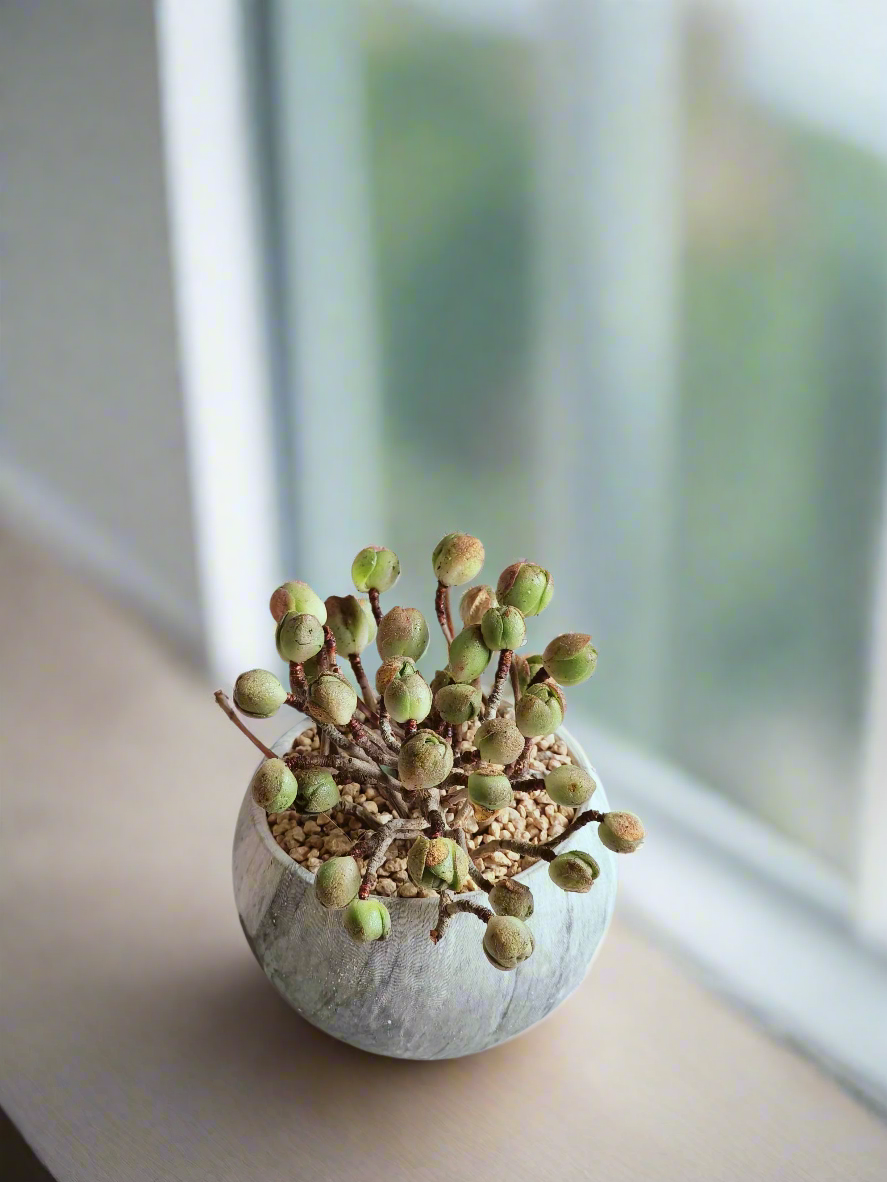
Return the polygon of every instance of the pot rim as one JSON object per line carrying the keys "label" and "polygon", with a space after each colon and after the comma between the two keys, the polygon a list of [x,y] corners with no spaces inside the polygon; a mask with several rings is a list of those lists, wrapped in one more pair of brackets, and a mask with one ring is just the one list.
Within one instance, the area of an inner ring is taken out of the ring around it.
{"label": "pot rim", "polygon": [[[262,844],[270,854],[289,874],[293,874],[307,885],[313,885],[315,875],[293,859],[278,843],[272,834],[265,810],[254,802],[247,786],[246,802],[250,817]],[[597,803],[606,795],[601,781],[583,748],[566,727],[560,726],[554,734],[564,741],[577,764],[590,773],[595,780],[596,791],[578,810],[579,815]],[[293,739],[313,725],[313,719],[305,718],[287,730],[271,746],[277,756],[281,756],[289,750]],[[405,905],[436,903],[435,899],[419,896],[411,898],[396,895],[381,898],[387,907]],[[524,883],[533,875],[538,875],[545,864],[541,859],[532,866],[512,877]],[[461,892],[459,897],[485,899],[487,894],[479,888],[473,892]]]}

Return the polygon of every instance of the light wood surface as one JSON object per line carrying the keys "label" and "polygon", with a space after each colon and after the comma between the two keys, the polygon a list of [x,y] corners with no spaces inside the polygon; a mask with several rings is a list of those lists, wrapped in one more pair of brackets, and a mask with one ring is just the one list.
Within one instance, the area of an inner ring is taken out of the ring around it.
{"label": "light wood surface", "polygon": [[2,1039],[0,1043],[0,1102],[59,1182],[280,1182],[311,1178],[451,1182],[454,1177],[552,1182],[590,1178],[674,1182],[883,1180],[887,1173],[887,1128],[803,1058],[772,1042],[632,930],[620,912],[588,981],[549,1021],[513,1042],[468,1059],[415,1064],[372,1057],[329,1039],[293,1015],[256,967],[239,929],[230,884],[230,835],[254,753],[215,708],[209,690],[121,613],[29,548],[7,541],[1,548],[3,787],[2,818]]}

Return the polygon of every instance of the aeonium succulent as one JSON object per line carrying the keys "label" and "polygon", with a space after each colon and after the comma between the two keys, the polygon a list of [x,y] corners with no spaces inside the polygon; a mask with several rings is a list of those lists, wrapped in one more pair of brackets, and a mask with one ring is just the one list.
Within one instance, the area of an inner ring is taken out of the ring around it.
{"label": "aeonium succulent", "polygon": [[283,660],[302,664],[314,657],[319,653],[324,643],[323,627],[316,617],[308,613],[287,612],[278,623],[275,636],[275,640],[278,653]]}
{"label": "aeonium succulent", "polygon": [[322,626],[326,621],[326,609],[322,600],[307,583],[300,581],[290,581],[284,583],[274,591],[269,602],[272,616],[277,624],[289,612],[314,615]]}
{"label": "aeonium succulent", "polygon": [[459,533],[452,533],[445,536],[434,549],[432,557],[433,570],[440,583],[448,587],[457,586],[470,582],[480,570],[483,564],[485,555],[483,544],[476,538],[470,535]]}
{"label": "aeonium succulent", "polygon": [[513,606],[519,609],[525,617],[537,615],[542,612],[551,600],[553,593],[553,584],[551,574],[542,567],[530,562],[520,561],[506,568],[499,577],[496,591],[499,604]]}
{"label": "aeonium succulent", "polygon": [[425,619],[417,609],[396,606],[384,615],[378,626],[376,641],[378,651],[383,660],[399,656],[405,656],[417,661],[422,657],[428,646],[429,640],[429,631]]}
{"label": "aeonium succulent", "polygon": [[384,592],[390,590],[398,580],[400,573],[400,563],[396,554],[386,547],[368,546],[359,551],[352,563],[351,574],[356,590],[363,592],[373,591]]}
{"label": "aeonium succulent", "polygon": [[286,691],[277,677],[269,671],[262,669],[255,669],[240,674],[235,683],[233,694],[235,704],[242,713],[254,718],[267,718],[274,715],[287,698]]}
{"label": "aeonium succulent", "polygon": [[524,737],[511,718],[499,717],[486,720],[476,731],[474,739],[482,760],[488,763],[504,765],[513,763],[521,754],[524,748]]}
{"label": "aeonium succulent", "polygon": [[491,659],[491,651],[484,642],[480,625],[471,625],[455,636],[450,646],[448,670],[454,681],[463,683],[472,682],[481,676]]}
{"label": "aeonium succulent", "polygon": [[469,588],[462,595],[459,606],[459,612],[463,625],[467,627],[474,624],[480,624],[486,611],[496,605],[496,596],[492,587],[485,585],[477,585]]}
{"label": "aeonium succulent", "polygon": [[464,724],[478,717],[482,707],[482,692],[471,683],[454,683],[441,687],[434,696],[434,704],[441,717],[448,723],[455,725]]}
{"label": "aeonium succulent", "polygon": [[518,683],[519,693],[523,693],[543,666],[543,658],[541,654],[534,654],[525,656],[520,654],[515,654],[513,663]]}
{"label": "aeonium succulent", "polygon": [[578,633],[567,633],[554,638],[547,646],[543,654],[543,663],[548,674],[559,684],[565,686],[577,685],[586,680],[592,675],[596,667],[598,654],[591,642],[590,636]]}
{"label": "aeonium succulent", "polygon": [[481,620],[482,639],[490,650],[519,649],[526,641],[527,633],[524,617],[518,608],[511,606],[497,606],[489,608]]}
{"label": "aeonium succulent", "polygon": [[531,956],[536,945],[531,932],[524,921],[513,915],[493,915],[487,923],[483,939],[483,949],[489,962],[499,969],[507,971],[513,969]]}
{"label": "aeonium succulent", "polygon": [[526,738],[534,738],[553,734],[563,722],[565,707],[565,699],[558,687],[549,681],[528,686],[521,696],[516,707],[515,718],[518,729]]}
{"label": "aeonium succulent", "polygon": [[409,721],[422,722],[430,713],[432,706],[432,696],[430,688],[422,676],[415,668],[390,680],[384,692],[384,702],[390,716],[396,723],[405,723]]}
{"label": "aeonium succulent", "polygon": [[289,809],[297,796],[298,787],[296,778],[287,766],[284,761],[278,758],[269,758],[259,765],[250,782],[250,791],[254,802],[267,812],[279,812]]}
{"label": "aeonium succulent", "polygon": [[441,889],[445,887],[455,891],[461,891],[470,875],[469,857],[453,839],[442,837],[432,839],[420,834],[411,847],[407,859],[407,871],[413,883],[418,887],[429,889]]}
{"label": "aeonium succulent", "polygon": [[298,776],[298,789],[296,797],[296,803],[301,812],[308,814],[318,814],[333,810],[340,803],[340,791],[329,768],[314,767],[300,770]]}
{"label": "aeonium succulent", "polygon": [[338,727],[346,726],[354,714],[357,704],[357,694],[349,681],[341,674],[323,673],[309,683],[308,700],[311,715],[321,722]]}
{"label": "aeonium succulent", "polygon": [[570,850],[558,854],[549,864],[549,877],[563,891],[575,893],[587,893],[593,886],[600,873],[600,866],[592,856],[580,850]]}
{"label": "aeonium succulent", "polygon": [[481,808],[493,812],[506,808],[513,804],[514,794],[508,776],[495,765],[482,763],[469,774],[467,782],[467,793],[470,801]]}
{"label": "aeonium succulent", "polygon": [[391,920],[389,912],[383,903],[375,898],[361,899],[356,897],[346,906],[343,925],[347,934],[357,943],[366,943],[388,939],[391,929]]}
{"label": "aeonium succulent", "polygon": [[422,790],[434,787],[442,783],[452,771],[454,759],[451,745],[441,736],[429,729],[422,729],[403,742],[398,755],[398,767],[399,779],[404,786],[412,790]]}
{"label": "aeonium succulent", "polygon": [[337,651],[344,656],[359,655],[376,635],[376,626],[372,616],[354,595],[342,596],[329,596],[325,602],[327,613],[327,623],[334,635]]}

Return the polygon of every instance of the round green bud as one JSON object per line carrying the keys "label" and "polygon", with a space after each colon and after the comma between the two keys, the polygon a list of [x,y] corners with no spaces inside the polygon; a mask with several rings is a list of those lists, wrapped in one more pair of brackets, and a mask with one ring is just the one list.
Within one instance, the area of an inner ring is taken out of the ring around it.
{"label": "round green bud", "polygon": [[315,874],[314,891],[317,899],[325,908],[338,910],[346,907],[357,895],[362,879],[361,872],[355,859],[350,856],[332,857],[322,864]]}
{"label": "round green bud", "polygon": [[621,812],[608,812],[598,827],[598,834],[601,841],[607,848],[617,853],[632,853],[643,843],[645,836],[644,826],[638,817],[632,813],[623,811]]}
{"label": "round green bud", "polygon": [[490,906],[497,915],[506,915],[525,920],[532,916],[534,909],[534,901],[532,893],[526,885],[513,878],[505,878],[499,880],[490,891],[488,897]]}
{"label": "round green bud", "polygon": [[408,676],[418,671],[413,659],[401,657],[392,657],[382,663],[376,673],[375,681],[377,693],[382,697],[388,687],[394,679]]}
{"label": "round green bud", "polygon": [[287,698],[287,693],[279,680],[272,672],[262,669],[254,669],[243,673],[237,678],[233,692],[234,703],[243,714],[256,718],[267,718],[273,716]]}
{"label": "round green bud", "polygon": [[513,660],[513,665],[517,672],[518,684],[520,693],[524,692],[538,671],[543,665],[543,657],[539,654],[533,654],[525,657],[515,653]]}
{"label": "round green bud", "polygon": [[494,765],[482,764],[469,774],[467,782],[467,793],[471,802],[486,810],[495,811],[511,806],[515,799],[509,778]]}
{"label": "round green bud", "polygon": [[481,622],[481,629],[484,642],[490,650],[515,649],[525,645],[527,633],[524,618],[519,609],[512,606],[500,607],[491,607],[485,614]]}
{"label": "round green bud", "polygon": [[590,891],[600,873],[600,867],[592,856],[580,850],[571,850],[558,854],[549,864],[549,876],[556,886],[567,892],[576,893],[586,893]]}
{"label": "round green bud", "polygon": [[369,618],[356,597],[351,595],[343,597],[329,596],[325,602],[327,613],[327,623],[334,635],[337,651],[345,657],[360,654],[371,639]]}
{"label": "round green bud", "polygon": [[488,960],[498,969],[509,971],[530,957],[534,949],[534,940],[531,931],[521,919],[510,915],[495,915],[487,922],[483,940],[483,948]]}
{"label": "round green bud", "polygon": [[528,686],[518,701],[515,711],[515,719],[517,727],[524,736],[530,738],[542,737],[554,733],[563,722],[565,710],[565,700],[557,686],[549,681]]}
{"label": "round green bud", "polygon": [[524,738],[511,718],[498,717],[486,720],[476,731],[474,741],[483,761],[488,763],[502,765],[510,764],[521,755],[524,745]]}
{"label": "round green bud", "polygon": [[359,551],[352,563],[351,571],[352,579],[357,590],[363,592],[373,590],[384,592],[392,588],[400,576],[400,563],[396,553],[385,547],[368,546]]}
{"label": "round green bud", "polygon": [[429,729],[423,729],[403,742],[398,757],[398,775],[402,784],[410,790],[431,788],[443,782],[453,769],[453,748],[440,736]]}
{"label": "round green bud", "polygon": [[288,612],[280,621],[277,626],[275,639],[278,652],[282,660],[302,663],[316,656],[323,646],[324,640],[323,627],[315,616],[306,613]]}
{"label": "round green bud", "polygon": [[300,811],[307,814],[325,813],[335,809],[340,802],[340,793],[330,770],[326,768],[310,768],[299,771],[296,804]]}
{"label": "round green bud", "polygon": [[375,639],[377,634],[377,626],[370,602],[367,597],[359,597],[358,602],[367,618],[369,633],[368,643],[372,643]]}
{"label": "round green bud", "polygon": [[556,804],[576,808],[587,802],[591,797],[596,787],[596,782],[593,776],[584,769],[575,765],[564,765],[551,770],[545,778],[545,790],[550,799]]}
{"label": "round green bud", "polygon": [[437,890],[447,888],[457,891],[462,890],[470,874],[469,860],[463,849],[452,839],[442,837],[433,839],[420,835],[411,847],[407,859],[407,872],[416,886]]}
{"label": "round green bud", "polygon": [[250,789],[253,801],[267,812],[279,812],[289,809],[295,800],[298,789],[296,778],[284,762],[280,758],[267,759],[258,767],[250,783]]}
{"label": "round green bud", "polygon": [[500,604],[517,607],[526,616],[532,616],[541,613],[550,601],[553,593],[553,585],[550,573],[538,565],[524,561],[520,561],[509,566],[502,572],[497,585],[497,596]]}
{"label": "round green bud", "polygon": [[348,904],[344,914],[343,924],[346,932],[355,942],[364,943],[387,939],[390,934],[391,926],[390,914],[384,904],[375,898],[361,899],[355,898]]}
{"label": "round green bud", "polygon": [[484,613],[492,607],[496,606],[496,598],[495,593],[491,587],[486,585],[476,585],[465,591],[460,600],[459,611],[464,627],[481,623]]}
{"label": "round green bud", "polygon": [[452,533],[447,535],[438,543],[433,552],[432,559],[434,574],[440,582],[449,587],[467,583],[478,574],[483,564],[485,555],[484,548],[480,540],[470,535],[459,533]]}
{"label": "round green bud", "polygon": [[350,720],[357,706],[357,695],[352,685],[341,674],[323,673],[309,684],[308,699],[311,714],[320,721],[335,726],[345,726]]}
{"label": "round green bud", "polygon": [[434,704],[442,718],[450,724],[461,724],[478,718],[482,707],[482,692],[471,683],[454,683],[440,688],[434,696]]}
{"label": "round green bud", "polygon": [[448,670],[437,670],[430,686],[434,697],[437,693],[443,687],[455,684],[454,680]]}
{"label": "round green bud", "polygon": [[418,662],[429,645],[429,630],[426,622],[419,609],[412,608],[394,607],[384,615],[378,627],[377,646],[380,656],[385,660],[397,656],[406,656]]}
{"label": "round green bud", "polygon": [[567,633],[554,638],[544,650],[543,660],[547,673],[561,685],[570,686],[579,684],[589,678],[594,672],[597,662],[597,651],[592,645],[590,636],[577,633]]}
{"label": "round green bud", "polygon": [[472,682],[482,675],[491,659],[491,652],[484,642],[480,626],[472,625],[462,630],[454,639],[450,646],[448,670],[455,682],[463,683]]}
{"label": "round green bud", "polygon": [[432,705],[432,696],[430,688],[420,673],[414,670],[405,675],[393,678],[384,693],[384,700],[390,716],[395,722],[404,723],[410,720],[421,722],[429,715]]}
{"label": "round green bud", "polygon": [[323,602],[307,583],[299,581],[288,581],[277,588],[270,598],[270,609],[275,622],[279,623],[288,612],[314,615],[322,626],[326,621],[326,609]]}

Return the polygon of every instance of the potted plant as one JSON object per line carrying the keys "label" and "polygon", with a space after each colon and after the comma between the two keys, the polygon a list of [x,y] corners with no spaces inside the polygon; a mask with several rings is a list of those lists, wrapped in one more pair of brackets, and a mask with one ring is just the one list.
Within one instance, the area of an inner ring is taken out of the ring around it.
{"label": "potted plant", "polygon": [[[461,631],[454,628],[449,590],[472,582],[482,567],[485,548],[474,536],[447,534],[434,549],[435,614],[448,646],[448,664],[428,682],[417,667],[430,641],[427,623],[417,608],[394,606],[383,615],[379,597],[394,586],[401,570],[396,554],[383,547],[367,547],[354,558],[351,577],[362,596],[319,598],[305,582],[286,582],[270,597],[278,652],[289,668],[288,691],[273,672],[255,668],[238,677],[231,701],[219,690],[216,702],[263,754],[238,816],[234,847],[235,897],[245,935],[267,975],[297,1011],[322,1030],[364,1049],[405,1058],[453,1057],[494,1046],[542,1019],[579,984],[605,933],[615,900],[615,854],[635,851],[645,838],[640,820],[631,813],[610,811],[595,772],[564,727],[565,689],[589,678],[598,659],[588,634],[570,633],[554,637],[540,655],[522,656],[528,620],[545,610],[553,594],[551,574],[533,562],[519,561],[503,570],[496,587],[471,585],[460,598]],[[271,749],[252,733],[241,716],[268,718],[287,705],[303,717]],[[372,687],[360,655],[374,640],[381,660]],[[490,667],[496,670],[487,693],[480,681]]]}

